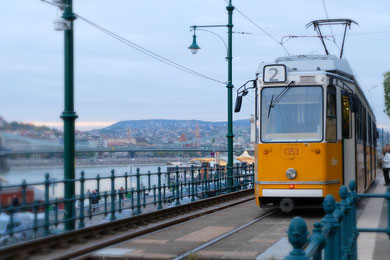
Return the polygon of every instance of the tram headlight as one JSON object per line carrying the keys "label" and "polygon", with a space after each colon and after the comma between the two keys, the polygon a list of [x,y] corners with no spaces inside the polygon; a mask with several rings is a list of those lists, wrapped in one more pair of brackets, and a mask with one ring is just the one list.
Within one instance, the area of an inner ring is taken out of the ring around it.
{"label": "tram headlight", "polygon": [[297,171],[295,169],[291,168],[289,168],[288,170],[287,168],[286,174],[287,178],[291,179],[295,179],[297,175]]}

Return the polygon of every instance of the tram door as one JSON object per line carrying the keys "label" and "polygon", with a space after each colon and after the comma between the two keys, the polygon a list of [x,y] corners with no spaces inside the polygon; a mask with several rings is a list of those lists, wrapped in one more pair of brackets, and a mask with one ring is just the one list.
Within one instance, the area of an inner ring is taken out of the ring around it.
{"label": "tram door", "polygon": [[347,185],[351,180],[355,179],[355,170],[356,166],[355,159],[355,140],[354,136],[355,122],[352,118],[350,99],[346,94],[342,92],[341,95],[342,125],[341,123],[342,129],[343,155],[343,178],[342,178],[344,185]]}
{"label": "tram door", "polygon": [[367,139],[367,153],[366,151],[367,157],[367,166],[366,185],[366,189],[368,188],[371,182],[372,174],[372,164],[373,160],[372,155],[372,127],[371,116],[367,113],[368,120],[367,121],[367,132],[368,130]]}

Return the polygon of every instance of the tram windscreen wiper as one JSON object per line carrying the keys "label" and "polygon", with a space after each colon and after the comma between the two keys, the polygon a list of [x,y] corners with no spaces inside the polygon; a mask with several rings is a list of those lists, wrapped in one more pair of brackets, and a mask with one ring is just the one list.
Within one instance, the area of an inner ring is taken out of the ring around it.
{"label": "tram windscreen wiper", "polygon": [[294,83],[296,82],[292,81],[277,95],[274,100],[274,95],[272,95],[271,100],[269,107],[268,114],[268,118],[269,118],[272,107],[273,108],[280,102],[287,93],[292,86],[293,82]]}

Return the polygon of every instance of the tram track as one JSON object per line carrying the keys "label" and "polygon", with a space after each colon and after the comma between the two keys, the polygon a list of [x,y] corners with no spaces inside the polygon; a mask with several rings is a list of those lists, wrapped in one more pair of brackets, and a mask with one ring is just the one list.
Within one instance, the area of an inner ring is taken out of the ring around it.
{"label": "tram track", "polygon": [[[111,259],[110,256],[114,259],[179,259],[186,259],[192,255],[201,259],[217,259],[220,257],[206,257],[198,256],[197,253],[209,247],[218,245],[218,241],[223,243],[227,239],[233,238],[241,231],[247,232],[244,230],[251,227],[255,224],[259,224],[263,220],[268,219],[274,215],[278,215],[279,210],[275,209],[267,209],[256,213],[256,218],[250,218],[244,221],[234,221],[227,226],[232,227],[235,223],[242,223],[231,230],[223,233],[218,236],[208,240],[201,244],[195,242],[196,245],[181,252],[182,248],[173,245],[174,251],[167,255],[157,253],[155,248],[141,248],[135,249],[141,241],[149,241],[153,243],[158,243],[158,237],[164,237],[168,242],[171,245],[180,240],[177,236],[172,241],[172,233],[178,232],[176,230],[185,230],[191,233],[191,230],[199,232],[209,225],[224,226],[213,222],[210,218],[219,218],[223,214],[223,210],[215,211],[209,214],[180,223],[173,225],[169,227],[142,235],[92,252],[80,257],[72,258],[75,260],[94,260]],[[250,200],[246,200],[242,203],[238,203],[228,208],[229,211],[228,216],[232,216],[231,211],[238,212],[243,209],[243,205],[253,205]],[[137,250],[136,254],[123,255],[119,256],[117,253],[122,254],[122,252],[131,252]],[[273,221],[268,220],[264,226],[269,226]],[[145,249],[144,255],[142,255],[142,249]],[[158,248],[157,251],[164,252],[168,252],[165,250],[160,251]],[[192,228],[188,229],[189,225],[196,228]],[[205,227],[201,224],[198,223],[205,223]],[[208,233],[204,235],[208,238]],[[201,233],[198,238],[203,236]],[[183,241],[191,241],[186,239]],[[205,238],[200,238],[200,241]],[[116,250],[122,251],[121,253]]]}
{"label": "tram track", "polygon": [[199,246],[180,255],[173,259],[174,260],[180,260],[185,258],[191,254],[195,253],[208,247],[238,232],[250,226],[259,221],[272,215],[278,211],[279,210],[270,210],[272,211],[266,213],[255,219],[232,230],[226,233],[221,235],[216,238],[205,243]]}
{"label": "tram track", "polygon": [[241,204],[254,199],[253,193],[253,189],[248,189],[243,191],[239,191],[210,198],[194,202],[193,203],[165,209],[107,223],[100,224],[69,232],[50,236],[14,245],[0,249],[0,259],[65,259],[76,258],[87,255],[91,252],[131,239],[181,223],[196,218],[231,207]]}
{"label": "tram track", "polygon": [[[279,211],[275,209],[267,212],[263,214],[257,218],[226,233],[225,233],[218,237],[182,254],[174,259],[176,260],[183,259],[189,255],[205,248],[217,242],[222,240],[227,237],[244,229],[253,224],[278,212]],[[134,240],[135,239],[141,239],[150,235],[152,235],[172,228],[179,227],[184,224],[200,219],[200,218],[220,213],[220,211],[227,209],[231,209],[237,207],[238,207],[242,204],[247,202],[252,199],[246,199],[236,203],[232,204],[228,207],[223,207],[215,211],[211,212],[207,214],[200,214],[199,217],[190,219],[170,226],[165,228],[160,229],[132,238],[127,241],[122,242],[111,245],[111,247],[117,247]],[[97,251],[92,252],[79,257],[73,258],[71,260],[88,260],[95,259],[94,255]]]}

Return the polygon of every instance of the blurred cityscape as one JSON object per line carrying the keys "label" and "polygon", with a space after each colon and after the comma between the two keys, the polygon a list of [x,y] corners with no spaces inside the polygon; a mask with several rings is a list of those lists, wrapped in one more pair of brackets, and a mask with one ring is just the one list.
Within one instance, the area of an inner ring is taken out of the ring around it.
{"label": "blurred cityscape", "polygon": [[[101,148],[146,148],[195,148],[200,147],[205,148],[222,149],[226,149],[226,134],[227,122],[212,122],[193,120],[167,120],[157,119],[155,120],[137,120],[121,121],[105,128],[88,131],[76,131],[76,149]],[[2,140],[2,146],[13,151],[23,151],[46,150],[50,151],[63,148],[63,132],[58,129],[15,122],[7,122],[0,116],[0,137]],[[234,120],[235,146],[242,148],[249,147],[250,139],[250,120]]]}
{"label": "blurred cityscape", "polygon": [[[157,163],[173,161],[187,161],[191,158],[202,156],[207,157],[213,157],[214,153],[191,152],[190,150],[226,150],[227,144],[226,136],[227,122],[213,122],[193,120],[170,120],[156,119],[154,120],[137,120],[121,121],[105,128],[86,131],[76,131],[76,156],[78,165],[103,165],[137,163]],[[8,122],[0,116],[0,164],[3,172],[14,166],[30,167],[50,165],[60,167],[63,163],[63,132],[55,128],[16,122]],[[234,145],[235,151],[251,150],[251,120],[234,120],[235,141]],[[165,151],[143,152],[118,152],[126,149],[131,150],[146,149],[180,149],[189,151],[173,152]]]}

